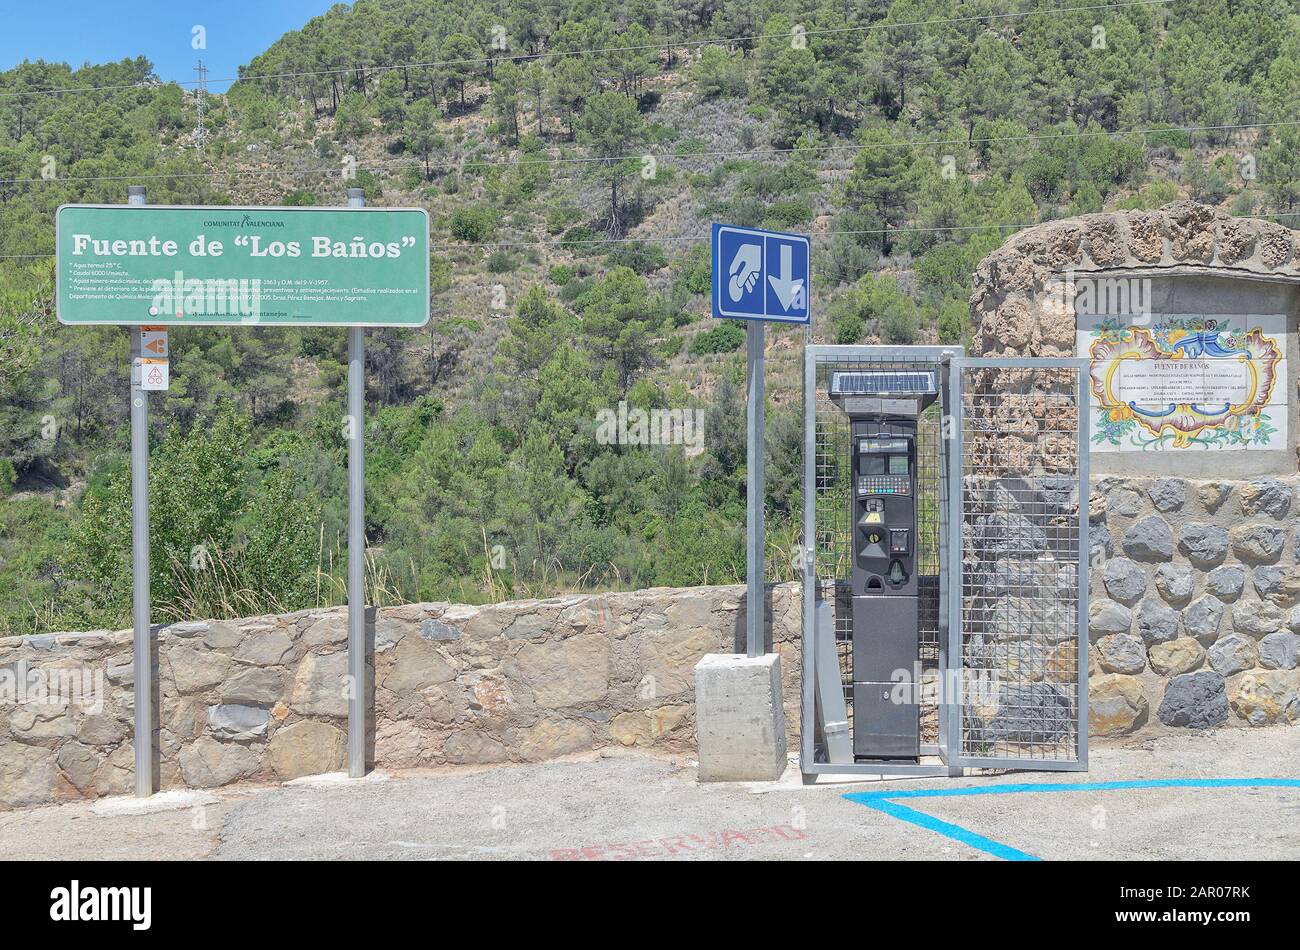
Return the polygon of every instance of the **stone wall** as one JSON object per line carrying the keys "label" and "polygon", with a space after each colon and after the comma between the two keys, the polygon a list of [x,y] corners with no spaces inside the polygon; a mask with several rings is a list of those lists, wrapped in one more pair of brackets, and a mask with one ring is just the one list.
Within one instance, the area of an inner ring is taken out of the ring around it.
{"label": "stone wall", "polygon": [[[694,747],[693,667],[704,653],[744,650],[744,587],[732,586],[577,596],[485,606],[419,604],[380,610],[368,629],[373,641],[373,762],[382,768],[532,761],[616,744],[686,752]],[[240,780],[280,780],[344,768],[347,722],[346,611],[337,609],[238,620],[172,624],[157,631],[160,786],[213,787]],[[9,674],[0,697],[0,808],[128,792],[134,788],[132,651],[130,630],[0,639],[0,675]],[[782,657],[787,717],[793,742],[798,726],[798,588],[782,584],[771,591],[769,634]],[[74,674],[81,691],[53,690],[73,702],[33,702],[39,684],[62,674]]]}
{"label": "stone wall", "polygon": [[[704,653],[743,651],[744,587],[733,586],[576,596],[484,606],[418,604],[380,610],[368,628],[374,651],[372,762],[382,768],[535,761],[617,744],[690,754],[694,747],[693,667]],[[1295,723],[1300,716],[1300,524],[1299,479],[1190,483],[1174,479],[1103,479],[1093,487],[1090,625],[1091,734],[1108,737],[1168,728]],[[161,787],[213,787],[241,780],[281,780],[344,768],[347,703],[345,610],[333,609],[237,620],[172,624],[157,631]],[[133,678],[130,630],[0,639],[0,676],[25,676],[28,702],[15,702],[11,687],[0,693],[0,809],[132,791]],[[799,586],[788,583],[770,589],[770,636],[781,660],[791,751],[799,730]],[[71,672],[84,687],[73,703],[33,702],[35,682]]]}
{"label": "stone wall", "polygon": [[[1090,522],[1090,732],[1105,736],[1124,735],[1143,728],[1296,723],[1300,716],[1300,606],[1300,533],[1295,456],[1287,451],[1092,454],[1093,471],[1123,472],[1092,479]],[[1300,278],[1300,234],[1270,221],[1232,217],[1212,207],[1181,201],[1157,210],[1092,214],[1033,227],[1016,234],[977,265],[970,304],[974,335],[971,352],[984,356],[1075,356],[1077,321],[1069,283],[1086,276],[1136,276],[1152,278],[1161,312],[1293,312]]]}
{"label": "stone wall", "polygon": [[1263,477],[1247,481],[1192,481],[1171,477],[1136,479],[1110,477],[1096,480],[1091,489],[1090,530],[1092,558],[1089,605],[1091,732],[1100,735],[1121,735],[1142,727],[1151,715],[1165,726],[1203,728],[1227,724],[1256,726],[1300,721],[1300,523],[1296,494],[1300,479]]}

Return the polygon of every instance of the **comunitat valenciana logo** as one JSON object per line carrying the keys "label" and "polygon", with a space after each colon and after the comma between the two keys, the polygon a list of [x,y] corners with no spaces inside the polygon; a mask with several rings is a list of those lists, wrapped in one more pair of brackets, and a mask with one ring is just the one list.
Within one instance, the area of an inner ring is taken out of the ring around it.
{"label": "comunitat valenciana logo", "polygon": [[129,921],[135,931],[149,930],[151,925],[151,887],[105,887],[82,886],[78,880],[72,880],[69,887],[57,887],[52,890],[50,916],[53,921]]}

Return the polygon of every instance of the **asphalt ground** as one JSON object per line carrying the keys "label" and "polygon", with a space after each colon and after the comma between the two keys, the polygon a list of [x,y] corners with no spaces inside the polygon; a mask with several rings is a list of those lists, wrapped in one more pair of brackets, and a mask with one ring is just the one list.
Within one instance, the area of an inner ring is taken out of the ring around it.
{"label": "asphalt ground", "polygon": [[[700,785],[692,762],[629,752],[607,753],[531,765],[398,772],[351,780],[338,776],[305,779],[282,786],[241,785],[208,792],[171,791],[149,800],[106,799],[0,813],[0,853],[10,859],[210,859],[223,860],[330,859],[723,860],[819,860],[836,859],[1001,860],[1008,858],[1142,860],[1300,859],[1300,727],[1163,736],[1125,744],[1093,746],[1088,773],[1015,772],[937,779],[803,784],[793,769],[779,783]],[[1225,786],[1215,781],[1289,779],[1290,785],[1247,782]]]}

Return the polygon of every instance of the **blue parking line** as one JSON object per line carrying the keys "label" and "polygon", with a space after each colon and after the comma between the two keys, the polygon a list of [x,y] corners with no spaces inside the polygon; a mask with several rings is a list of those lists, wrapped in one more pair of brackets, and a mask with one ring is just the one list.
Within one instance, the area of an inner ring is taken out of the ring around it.
{"label": "blue parking line", "polygon": [[1019,861],[1036,861],[1041,859],[1009,846],[993,840],[962,827],[889,800],[882,797],[868,800],[854,795],[846,795],[845,797],[862,803],[873,809],[934,832],[1004,860]]}
{"label": "blue parking line", "polygon": [[1123,789],[1188,788],[1212,789],[1221,788],[1272,787],[1300,788],[1300,779],[1266,778],[1223,778],[1219,779],[1167,779],[1074,783],[1025,783],[975,787],[859,792],[844,794],[844,798],[931,831],[1003,860],[1034,861],[1042,859],[900,803],[896,799],[936,798],[1040,792],[1044,793],[1063,792],[1107,791]]}

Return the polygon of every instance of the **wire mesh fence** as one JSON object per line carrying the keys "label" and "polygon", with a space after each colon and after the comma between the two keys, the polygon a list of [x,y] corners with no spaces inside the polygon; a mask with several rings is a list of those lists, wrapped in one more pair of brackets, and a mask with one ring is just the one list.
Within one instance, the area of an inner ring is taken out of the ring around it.
{"label": "wire mesh fence", "polygon": [[1079,455],[1081,411],[1087,411],[1076,368],[1018,366],[964,366],[960,369],[962,477],[959,515],[962,533],[959,656],[961,709],[960,752],[965,756],[1010,760],[1077,760],[1079,753],[1080,691],[1079,616],[1081,540]]}
{"label": "wire mesh fence", "polygon": [[[806,423],[805,537],[812,538],[806,594],[830,608],[830,628],[806,624],[805,635],[834,637],[838,682],[852,727],[854,689],[854,483],[851,418],[830,395],[834,373],[934,371],[943,382],[940,400],[921,413],[916,432],[916,560],[921,688],[918,692],[922,755],[939,747],[948,766],[1014,767],[1018,763],[1053,769],[1086,768],[1086,656],[1081,656],[1082,604],[1086,599],[1086,482],[1086,391],[1080,360],[968,359],[948,348],[810,347],[807,358],[809,408]],[[806,761],[819,762],[816,743]]]}

